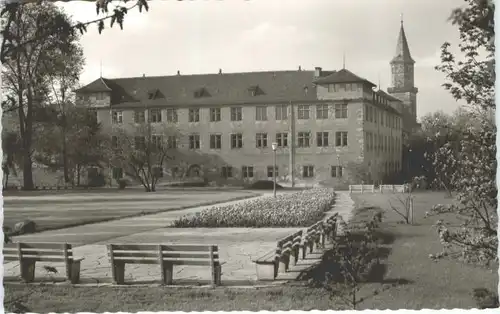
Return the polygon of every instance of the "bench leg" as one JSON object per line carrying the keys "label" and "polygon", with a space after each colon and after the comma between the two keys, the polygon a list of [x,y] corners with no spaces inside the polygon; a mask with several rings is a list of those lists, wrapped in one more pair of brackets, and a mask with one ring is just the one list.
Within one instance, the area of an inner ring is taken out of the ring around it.
{"label": "bench leg", "polygon": [[310,254],[313,253],[314,243],[315,242],[311,240],[308,244],[309,246],[309,252]]}
{"label": "bench leg", "polygon": [[221,265],[218,265],[213,267],[212,280],[212,285],[217,286],[219,286],[221,283]]}
{"label": "bench leg", "polygon": [[304,244],[300,246],[300,248],[302,255],[302,259],[305,259],[306,258],[307,248],[307,243],[304,243]]}
{"label": "bench leg", "polygon": [[35,269],[36,261],[26,260],[20,262],[20,275],[23,281],[29,283],[29,282],[33,282],[35,277]]}
{"label": "bench leg", "polygon": [[278,273],[284,273],[287,271],[288,271],[289,266],[290,256],[291,255],[287,254],[282,256],[281,257],[279,261]]}
{"label": "bench leg", "polygon": [[326,233],[322,233],[321,236],[321,244],[322,248],[325,248],[325,241]]}
{"label": "bench leg", "polygon": [[114,265],[112,265],[113,269],[113,283],[116,284],[124,284],[125,274],[125,264],[122,262],[114,261]]}
{"label": "bench leg", "polygon": [[165,263],[163,267],[162,274],[162,283],[166,285],[172,285],[173,281],[173,264]]}
{"label": "bench leg", "polygon": [[72,284],[76,284],[79,283],[80,279],[80,275],[81,261],[74,261],[74,262],[70,264],[69,278],[68,278]]}
{"label": "bench leg", "polygon": [[299,246],[295,246],[292,251],[293,252],[294,264],[295,265],[297,264],[299,257]]}

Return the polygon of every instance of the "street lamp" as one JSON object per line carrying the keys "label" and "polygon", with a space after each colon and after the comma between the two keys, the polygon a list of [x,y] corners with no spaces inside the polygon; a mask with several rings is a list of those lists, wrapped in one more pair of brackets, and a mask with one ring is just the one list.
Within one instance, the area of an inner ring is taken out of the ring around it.
{"label": "street lamp", "polygon": [[276,157],[277,143],[273,142],[271,146],[273,151],[273,157],[274,161],[273,166],[273,196],[276,197],[276,161]]}

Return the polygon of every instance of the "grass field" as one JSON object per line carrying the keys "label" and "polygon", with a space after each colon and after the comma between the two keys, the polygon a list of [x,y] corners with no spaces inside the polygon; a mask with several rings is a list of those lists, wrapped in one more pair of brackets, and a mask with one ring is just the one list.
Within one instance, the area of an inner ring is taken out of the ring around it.
{"label": "grass field", "polygon": [[246,191],[206,191],[195,190],[165,191],[150,193],[139,191],[125,191],[118,193],[79,193],[34,195],[10,196],[4,197],[4,226],[13,227],[15,223],[28,219],[33,220],[37,226],[37,231],[51,230],[97,222],[107,221],[122,218],[168,211],[177,210],[182,208],[206,205],[254,196],[257,194]]}
{"label": "grass field", "polygon": [[[353,195],[357,208],[353,221],[362,221],[372,218],[372,211],[363,207],[371,206],[385,210],[384,219],[380,226],[380,230],[385,236],[388,255],[382,262],[386,267],[381,280],[363,284],[360,294],[364,299],[357,309],[446,309],[457,308],[468,309],[476,307],[471,294],[473,288],[484,287],[496,292],[498,283],[497,268],[490,270],[468,266],[455,261],[447,261],[433,262],[428,256],[441,250],[437,234],[432,225],[437,218],[424,218],[424,214],[434,204],[451,202],[441,193],[416,193],[415,198],[415,225],[411,226],[399,223],[400,217],[388,209],[389,199],[395,205],[399,202],[390,194],[363,194]],[[258,310],[309,310],[344,309],[345,305],[336,301],[332,301],[323,289],[307,287],[300,283],[280,287],[260,289],[231,289],[227,288],[207,289],[203,288],[175,289],[164,287],[89,287],[5,285],[5,306],[8,311],[13,309],[13,300],[19,300],[32,312],[43,312],[84,311],[88,312],[121,311],[135,312],[140,310],[147,311],[173,310],[177,311]]]}

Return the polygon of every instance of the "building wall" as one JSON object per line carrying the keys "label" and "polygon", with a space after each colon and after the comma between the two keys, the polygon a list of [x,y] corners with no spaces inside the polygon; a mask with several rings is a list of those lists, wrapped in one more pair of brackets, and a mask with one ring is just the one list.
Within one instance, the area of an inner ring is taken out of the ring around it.
{"label": "building wall", "polygon": [[[386,136],[390,136],[398,131],[366,121],[365,107],[370,104],[367,90],[360,84],[359,88],[349,91],[329,92],[327,87],[318,86],[318,98],[328,106],[329,119],[317,119],[316,110],[318,103],[294,104],[295,116],[295,178],[300,181],[326,181],[336,183],[352,179],[347,166],[350,162],[378,165],[388,161],[399,160],[397,154],[366,152],[366,131],[377,132]],[[169,163],[170,168],[177,167],[179,163],[203,165],[207,167],[219,168],[226,165],[233,167],[233,177],[241,178],[241,166],[254,166],[254,180],[267,178],[267,167],[273,165],[273,152],[270,144],[275,141],[275,133],[288,133],[288,148],[278,148],[276,155],[279,181],[286,181],[290,179],[289,160],[291,135],[289,134],[290,120],[275,120],[275,105],[267,105],[267,121],[256,121],[256,105],[242,106],[242,121],[230,121],[230,106],[221,106],[221,121],[209,122],[210,107],[200,107],[200,122],[188,122],[189,110],[188,106],[176,108],[178,119],[177,123],[167,122],[167,109],[162,107],[162,122],[151,124],[160,133],[166,128],[171,128],[180,132],[178,162]],[[123,112],[123,123],[119,125],[111,125],[111,111],[109,107],[109,97],[105,100],[98,102],[97,112],[98,120],[108,132],[118,127],[132,131],[134,127],[134,109],[115,109]],[[310,147],[305,148],[297,147],[298,132],[310,132]],[[222,134],[222,149],[209,149],[210,134]],[[348,133],[348,147],[337,147],[335,133],[341,131]],[[239,149],[231,149],[231,133],[242,133],[243,147]],[[268,148],[256,148],[256,133],[268,133]],[[189,134],[200,134],[200,150],[189,150]],[[347,118],[335,118],[335,104],[348,104]],[[316,141],[316,132],[328,132],[328,147],[318,147]],[[307,165],[314,165],[314,178],[302,178],[302,168]],[[298,119],[298,109],[300,105],[309,106],[309,119]],[[343,166],[343,178],[331,178],[331,166]],[[290,118],[290,105],[287,113]]]}

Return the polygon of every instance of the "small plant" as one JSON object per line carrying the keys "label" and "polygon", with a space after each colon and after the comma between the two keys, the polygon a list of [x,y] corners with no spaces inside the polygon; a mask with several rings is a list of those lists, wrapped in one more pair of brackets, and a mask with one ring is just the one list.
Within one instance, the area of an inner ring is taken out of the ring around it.
{"label": "small plant", "polygon": [[377,240],[374,235],[374,230],[377,226],[379,217],[373,217],[372,221],[364,224],[360,229],[359,223],[355,226],[343,224],[344,228],[344,233],[335,244],[333,251],[335,256],[334,261],[338,264],[339,274],[326,273],[324,285],[325,289],[330,292],[330,298],[341,300],[356,311],[358,305],[365,299],[358,294],[362,283],[367,280],[374,266],[379,264]]}
{"label": "small plant", "polygon": [[472,293],[474,300],[476,304],[479,309],[497,308],[500,307],[498,294],[496,294],[493,292],[485,288],[475,288]]}
{"label": "small plant", "polygon": [[397,199],[402,206],[404,208],[400,209],[395,206],[389,201],[389,205],[391,210],[395,212],[399,215],[404,219],[404,223],[409,224],[413,224],[413,198],[410,192],[408,195],[403,198],[396,196]]}

